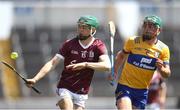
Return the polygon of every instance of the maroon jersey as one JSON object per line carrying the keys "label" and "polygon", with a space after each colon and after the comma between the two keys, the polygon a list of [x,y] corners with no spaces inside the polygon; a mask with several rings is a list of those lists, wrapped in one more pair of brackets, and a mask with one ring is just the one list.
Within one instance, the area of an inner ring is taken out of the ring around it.
{"label": "maroon jersey", "polygon": [[77,38],[75,38],[65,42],[62,47],[61,49],[60,47],[59,54],[61,54],[64,58],[64,69],[63,69],[61,77],[57,87],[60,88],[65,88],[75,93],[82,94],[87,94],[91,83],[94,72],[94,70],[89,68],[86,68],[82,70],[74,71],[73,71],[69,69],[67,70],[65,67],[70,64],[72,63],[89,62],[98,62],[100,56],[104,54],[107,54],[107,50],[105,44],[99,39],[94,39],[94,41],[90,43],[90,45],[86,47],[84,47],[82,46]]}

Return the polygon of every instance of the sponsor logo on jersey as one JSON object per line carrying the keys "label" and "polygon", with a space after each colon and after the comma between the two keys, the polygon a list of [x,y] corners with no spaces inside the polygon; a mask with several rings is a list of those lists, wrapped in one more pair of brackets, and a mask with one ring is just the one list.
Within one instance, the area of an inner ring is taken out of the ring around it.
{"label": "sponsor logo on jersey", "polygon": [[143,63],[145,63],[150,64],[152,61],[152,59],[142,58],[140,62]]}
{"label": "sponsor logo on jersey", "polygon": [[78,51],[72,50],[71,49],[71,54],[75,54],[78,55]]}
{"label": "sponsor logo on jersey", "polygon": [[155,70],[156,68],[155,64],[156,60],[155,58],[150,57],[142,55],[136,54],[130,54],[128,57],[127,63],[128,61],[128,63],[133,65],[137,67],[149,70]]}

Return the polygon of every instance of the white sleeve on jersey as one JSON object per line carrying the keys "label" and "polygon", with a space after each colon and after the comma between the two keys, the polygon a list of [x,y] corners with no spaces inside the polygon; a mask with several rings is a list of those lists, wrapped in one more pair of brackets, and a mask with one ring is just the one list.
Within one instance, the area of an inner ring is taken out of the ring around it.
{"label": "white sleeve on jersey", "polygon": [[64,60],[64,56],[62,56],[62,55],[57,53],[56,56],[58,58],[60,59],[58,60]]}

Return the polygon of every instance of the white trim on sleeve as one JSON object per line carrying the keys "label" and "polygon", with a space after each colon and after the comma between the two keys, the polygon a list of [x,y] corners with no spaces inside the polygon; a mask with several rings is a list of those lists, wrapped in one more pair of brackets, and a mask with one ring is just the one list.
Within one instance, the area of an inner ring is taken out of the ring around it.
{"label": "white trim on sleeve", "polygon": [[56,54],[56,58],[57,57],[60,59],[64,60],[64,56],[63,56],[60,54]]}

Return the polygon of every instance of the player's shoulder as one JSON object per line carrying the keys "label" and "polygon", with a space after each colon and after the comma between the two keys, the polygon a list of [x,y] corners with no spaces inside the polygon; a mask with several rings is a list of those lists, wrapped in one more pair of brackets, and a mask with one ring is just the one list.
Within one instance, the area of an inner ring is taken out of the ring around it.
{"label": "player's shoulder", "polygon": [[127,42],[131,42],[136,44],[137,43],[141,43],[142,41],[142,37],[138,36],[130,36],[130,38],[129,36],[127,40],[126,38]]}
{"label": "player's shoulder", "polygon": [[94,39],[94,44],[96,45],[100,45],[105,43],[101,40],[102,39],[97,38]]}
{"label": "player's shoulder", "polygon": [[101,39],[97,38],[95,38],[94,41],[97,42],[103,42]]}
{"label": "player's shoulder", "polygon": [[158,48],[162,49],[165,48],[169,48],[168,45],[167,45],[163,42],[160,40],[158,40],[157,44],[156,44]]}
{"label": "player's shoulder", "polygon": [[72,39],[68,39],[64,42],[67,44],[70,44],[74,42],[77,42],[78,41],[77,38],[70,38]]}

